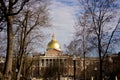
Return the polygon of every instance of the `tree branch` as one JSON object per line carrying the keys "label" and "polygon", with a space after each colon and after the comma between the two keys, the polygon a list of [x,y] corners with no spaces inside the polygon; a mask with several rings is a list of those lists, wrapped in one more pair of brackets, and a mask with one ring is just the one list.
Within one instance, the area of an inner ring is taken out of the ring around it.
{"label": "tree branch", "polygon": [[118,27],[120,22],[120,17],[116,26],[111,34],[109,41],[104,54],[103,57],[104,60],[104,56],[105,57],[107,53],[112,39],[114,34]]}
{"label": "tree branch", "polygon": [[15,0],[12,4],[12,6],[16,4],[18,1],[19,0]]}
{"label": "tree branch", "polygon": [[13,13],[7,14],[7,16],[16,15],[19,13],[21,13],[19,12],[23,9],[24,5],[30,0],[24,0],[21,4],[20,8],[17,12]]}

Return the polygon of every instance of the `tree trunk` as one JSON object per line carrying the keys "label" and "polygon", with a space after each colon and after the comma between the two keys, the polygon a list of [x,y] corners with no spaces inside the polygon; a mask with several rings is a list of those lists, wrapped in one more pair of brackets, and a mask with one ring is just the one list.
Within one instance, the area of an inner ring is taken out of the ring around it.
{"label": "tree trunk", "polygon": [[26,28],[24,31],[22,28],[22,32],[20,38],[21,38],[20,49],[18,57],[20,58],[18,59],[19,65],[18,70],[17,79],[15,80],[20,80],[21,72],[23,67],[23,63],[24,59],[23,59],[25,52],[24,54],[25,50],[26,38],[27,37],[25,33],[26,33]]}
{"label": "tree trunk", "polygon": [[101,26],[99,26],[99,30],[98,39],[98,47],[99,59],[99,63],[100,61],[99,66],[100,71],[99,76],[99,80],[102,80],[102,57],[101,44],[100,32],[101,34],[100,30],[101,32]]}
{"label": "tree trunk", "polygon": [[13,36],[14,38],[12,26],[13,24],[13,17],[12,16],[8,16],[7,19],[7,51],[5,64],[4,71],[4,76],[5,80],[11,80],[12,76],[12,65],[13,51],[13,44],[14,46],[13,42],[14,42]]}
{"label": "tree trunk", "polygon": [[19,56],[18,61],[19,64],[17,65],[18,67],[17,66],[18,72],[16,78],[16,80],[20,80],[20,77],[23,66],[23,60],[24,50],[24,46],[22,46],[19,53],[18,58]]}
{"label": "tree trunk", "polygon": [[17,76],[17,79],[15,80],[20,80],[21,72],[23,64],[23,60],[22,58],[21,63]]}
{"label": "tree trunk", "polygon": [[104,79],[102,79],[103,75],[102,72],[103,74],[102,65],[102,59],[100,59],[100,72],[99,79],[102,80]]}

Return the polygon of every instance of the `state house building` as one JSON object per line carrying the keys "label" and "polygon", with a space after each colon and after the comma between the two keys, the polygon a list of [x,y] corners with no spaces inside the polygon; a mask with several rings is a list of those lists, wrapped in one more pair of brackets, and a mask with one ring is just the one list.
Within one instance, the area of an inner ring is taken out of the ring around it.
{"label": "state house building", "polygon": [[[74,77],[78,78],[78,80],[82,80],[85,79],[84,73],[85,74],[86,74],[87,79],[89,79],[90,80],[91,76],[94,76],[95,80],[99,79],[96,77],[98,76],[97,72],[99,71],[99,67],[98,62],[99,64],[99,58],[95,57],[88,57],[82,58],[84,57],[78,56],[74,57],[74,55],[67,55],[71,53],[64,54],[59,43],[55,38],[54,34],[53,34],[50,41],[47,45],[46,50],[44,54],[39,54],[35,55],[35,54],[31,57],[28,56],[28,60],[27,63],[30,60],[32,60],[32,65],[30,61],[30,70],[28,71],[29,75],[26,77],[34,80],[67,80],[73,80]],[[118,54],[113,54],[109,57],[106,56],[105,60],[107,60],[107,59],[111,62],[107,63],[105,62],[106,68],[105,66],[104,70],[109,71],[111,71],[111,65],[114,69],[113,68],[114,72],[117,71],[117,76],[120,77],[120,67],[119,69],[120,63],[120,53]],[[3,69],[3,66],[5,62],[5,57],[0,56],[0,73]],[[22,67],[24,71],[26,65]],[[25,72],[24,75],[26,74]],[[1,75],[0,78],[2,77]],[[116,68],[115,66],[116,64]],[[113,80],[112,78],[111,80]],[[92,71],[89,71],[90,70]]]}
{"label": "state house building", "polygon": [[[82,71],[87,65],[97,63],[95,62],[99,60],[95,58],[90,59],[88,58],[85,63],[85,67],[83,63],[84,59],[79,57],[76,57],[76,58],[72,55],[68,55],[64,54],[59,43],[55,38],[54,34],[53,33],[51,41],[47,44],[46,52],[44,54],[36,55],[33,56],[34,60],[32,71],[32,77],[38,77],[48,75],[53,75],[51,74],[55,75],[59,74],[61,76],[73,76],[74,74],[74,70],[75,68],[75,72],[76,76],[78,76],[82,73],[79,72]],[[74,59],[75,61],[75,66],[74,63]]]}

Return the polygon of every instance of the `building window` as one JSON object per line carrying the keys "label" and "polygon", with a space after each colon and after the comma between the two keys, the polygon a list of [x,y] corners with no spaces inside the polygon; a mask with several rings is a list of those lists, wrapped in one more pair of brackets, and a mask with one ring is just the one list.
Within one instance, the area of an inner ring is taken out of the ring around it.
{"label": "building window", "polygon": [[42,66],[44,66],[44,59],[42,59]]}
{"label": "building window", "polygon": [[50,65],[48,63],[48,59],[46,59],[46,66]]}

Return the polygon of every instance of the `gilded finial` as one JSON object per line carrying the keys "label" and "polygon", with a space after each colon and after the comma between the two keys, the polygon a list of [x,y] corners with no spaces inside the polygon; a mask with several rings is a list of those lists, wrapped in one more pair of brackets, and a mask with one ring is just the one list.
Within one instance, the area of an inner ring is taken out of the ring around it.
{"label": "gilded finial", "polygon": [[55,40],[55,34],[53,32],[52,39]]}

